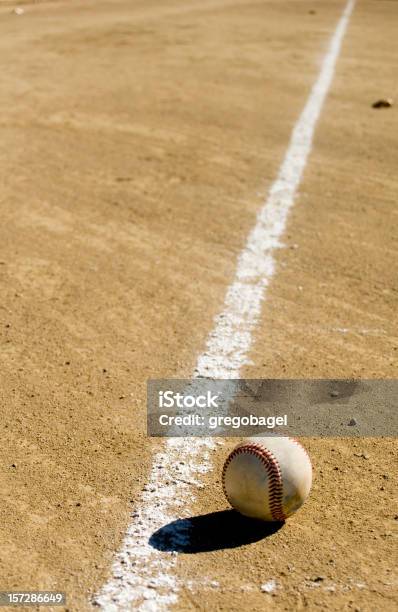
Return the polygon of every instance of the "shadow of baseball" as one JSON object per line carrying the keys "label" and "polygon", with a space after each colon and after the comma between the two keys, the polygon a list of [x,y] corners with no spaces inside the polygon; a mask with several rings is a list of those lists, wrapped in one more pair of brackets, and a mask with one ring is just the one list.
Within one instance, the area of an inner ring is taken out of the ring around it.
{"label": "shadow of baseball", "polygon": [[282,527],[284,523],[280,522],[269,523],[245,517],[233,510],[226,510],[184,519],[178,519],[164,526],[152,534],[148,543],[155,549],[165,552],[176,552],[190,554],[233,548],[253,543],[272,535]]}

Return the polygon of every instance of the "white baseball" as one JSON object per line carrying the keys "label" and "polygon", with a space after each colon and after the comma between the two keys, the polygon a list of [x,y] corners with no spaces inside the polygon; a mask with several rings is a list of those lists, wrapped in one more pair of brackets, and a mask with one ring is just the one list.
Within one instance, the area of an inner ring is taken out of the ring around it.
{"label": "white baseball", "polygon": [[283,521],[297,511],[309,495],[312,481],[312,467],[310,458],[301,444],[291,437],[253,437],[247,439],[233,450],[225,461],[222,477],[224,492],[231,506],[243,515],[268,521]]}

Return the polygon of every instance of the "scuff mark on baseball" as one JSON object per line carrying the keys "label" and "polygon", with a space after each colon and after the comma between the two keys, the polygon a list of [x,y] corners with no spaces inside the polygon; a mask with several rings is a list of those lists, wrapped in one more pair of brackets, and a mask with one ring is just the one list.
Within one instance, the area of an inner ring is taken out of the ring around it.
{"label": "scuff mark on baseball", "polygon": [[252,437],[237,445],[227,458],[223,467],[222,482],[225,495],[232,507],[245,516],[270,521],[284,521],[301,507],[309,495],[312,482],[312,466],[310,458],[303,446],[295,439],[288,437],[278,437]]}

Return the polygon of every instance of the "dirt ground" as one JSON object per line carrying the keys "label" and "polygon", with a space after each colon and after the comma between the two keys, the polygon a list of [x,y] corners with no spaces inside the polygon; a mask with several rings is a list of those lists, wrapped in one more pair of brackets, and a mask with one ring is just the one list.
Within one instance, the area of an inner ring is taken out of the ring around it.
{"label": "dirt ground", "polygon": [[[158,445],[145,435],[145,381],[151,377],[189,377],[234,274],[236,260],[283,157],[294,124],[304,104],[344,4],[341,0],[146,0],[25,3],[23,16],[12,13],[13,2],[0,2],[0,192],[2,219],[0,230],[0,358],[1,362],[0,529],[0,590],[41,589],[66,591],[69,611],[91,610],[90,597],[107,579],[114,553],[119,547]],[[252,363],[242,374],[248,377],[336,377],[397,378],[397,218],[398,108],[374,110],[370,106],[378,97],[398,97],[396,75],[398,3],[387,0],[358,0],[344,43],[336,76],[317,129],[314,147],[289,224],[250,359]],[[184,585],[175,609],[208,611],[325,609],[370,612],[397,609],[396,486],[396,439],[360,440],[304,439],[313,461],[315,477],[312,494],[305,507],[280,530],[237,548],[228,547],[221,520],[214,519],[214,546],[203,552],[178,556],[177,573]],[[194,517],[226,509],[220,486],[221,464],[234,439],[222,447],[191,512]],[[260,586],[271,579],[278,585],[274,594],[262,593]]]}

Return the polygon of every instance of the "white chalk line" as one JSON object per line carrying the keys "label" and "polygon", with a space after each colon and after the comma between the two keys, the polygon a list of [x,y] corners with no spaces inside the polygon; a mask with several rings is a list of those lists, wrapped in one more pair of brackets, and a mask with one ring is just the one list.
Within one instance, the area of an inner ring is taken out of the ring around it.
{"label": "white chalk line", "polygon": [[[288,148],[277,177],[270,189],[266,202],[258,214],[256,223],[238,260],[235,279],[227,292],[222,312],[216,317],[213,331],[209,335],[205,352],[198,357],[194,376],[221,379],[238,378],[242,367],[246,364],[252,341],[252,333],[260,315],[266,289],[275,271],[274,250],[282,246],[280,240],[310,153],[315,127],[332,81],[343,38],[356,0],[349,0],[332,37],[319,74],[303,110],[294,128]],[[162,451],[155,455],[150,475],[121,547],[112,566],[111,577],[93,601],[106,612],[133,610],[144,612],[155,612],[168,609],[178,598],[179,583],[173,572],[177,553],[160,551],[152,547],[149,541],[153,533],[178,518],[189,516],[189,504],[194,499],[193,488],[202,486],[199,476],[211,470],[211,453],[218,447],[215,439],[176,439],[168,438]],[[189,543],[190,535],[185,523],[184,529],[175,529],[172,543],[182,548]]]}

